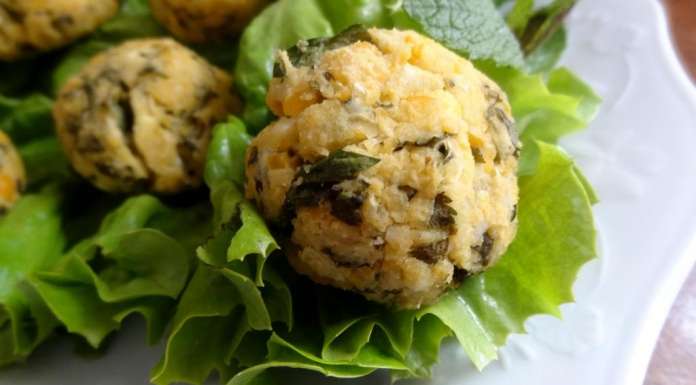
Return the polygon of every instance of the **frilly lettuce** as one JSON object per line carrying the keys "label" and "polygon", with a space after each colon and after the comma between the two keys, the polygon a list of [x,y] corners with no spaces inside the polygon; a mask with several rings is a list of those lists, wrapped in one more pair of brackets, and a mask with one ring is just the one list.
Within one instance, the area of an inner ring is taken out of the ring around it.
{"label": "frilly lettuce", "polygon": [[[118,328],[125,317],[133,313],[141,313],[148,323],[149,341],[154,344],[163,332],[179,294],[187,281],[192,264],[193,246],[205,238],[208,207],[198,206],[182,209],[170,209],[153,197],[144,195],[128,199],[104,219],[97,234],[77,244],[55,265],[48,269],[39,271],[32,277],[31,282],[47,305],[68,331],[83,336],[92,347],[98,347],[107,335]],[[179,237],[181,229],[187,232],[186,237]]]}
{"label": "frilly lettuce", "polygon": [[55,186],[50,186],[37,193],[24,196],[8,214],[0,219],[0,366],[23,360],[45,339],[52,333],[58,322],[28,282],[28,278],[35,272],[57,263],[61,258],[66,239],[61,227],[60,206],[63,198]]}
{"label": "frilly lettuce", "polygon": [[0,94],[0,129],[10,136],[22,157],[27,172],[30,187],[35,187],[46,181],[63,180],[69,178],[70,174],[68,164],[57,139],[54,134],[51,110],[53,104],[52,100],[40,94],[33,94],[20,98],[6,97]]}
{"label": "frilly lettuce", "polygon": [[292,309],[289,289],[283,279],[269,266],[264,267],[267,258],[278,247],[266,225],[253,206],[245,200],[241,191],[244,172],[243,154],[250,139],[241,121],[233,118],[216,126],[210,146],[206,165],[205,180],[209,187],[214,210],[212,235],[196,250],[199,260],[196,272],[179,301],[163,359],[152,371],[152,382],[158,384],[177,382],[201,383],[215,370],[221,378],[227,378],[234,373],[233,360],[240,345],[246,352],[250,347],[250,339],[262,331],[271,331],[275,321],[292,328]]}
{"label": "frilly lettuce", "polygon": [[[478,63],[479,68],[485,72],[504,89],[509,99],[523,143],[537,140],[554,144],[563,136],[585,128],[598,112],[600,99],[587,85],[565,68],[554,69],[545,77],[539,74],[529,75],[513,69],[496,67],[487,63]],[[538,156],[537,146],[527,146],[520,161],[520,176],[532,173]],[[594,197],[594,191],[589,194]]]}
{"label": "frilly lettuce", "polygon": [[69,196],[71,189],[53,183],[23,197],[0,221],[0,356],[0,366],[23,360],[60,325],[85,338],[96,349],[108,334],[119,327],[122,320],[129,314],[140,312],[148,322],[151,343],[155,342],[163,332],[178,297],[189,277],[196,245],[201,244],[209,232],[210,211],[207,204],[171,209],[152,196],[142,196],[129,199],[105,218],[97,234],[74,245],[66,253],[65,248],[71,245],[73,238],[81,238],[85,227],[97,222],[101,214],[114,204],[106,198],[99,204],[79,204],[86,213],[74,214],[76,202]]}

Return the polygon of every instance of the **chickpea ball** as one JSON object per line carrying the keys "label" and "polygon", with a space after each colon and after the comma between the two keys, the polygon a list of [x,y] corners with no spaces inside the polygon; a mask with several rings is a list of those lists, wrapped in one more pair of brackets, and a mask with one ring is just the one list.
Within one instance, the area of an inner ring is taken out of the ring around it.
{"label": "chickpea ball", "polygon": [[516,235],[517,177],[519,145],[510,107],[500,88],[465,59],[416,32],[353,27],[335,38],[302,42],[287,52],[281,52],[266,102],[278,118],[255,138],[248,149],[246,195],[255,201],[265,217],[290,232],[289,261],[297,271],[320,283],[358,292],[369,299],[402,308],[415,308],[435,302],[446,289],[456,286],[467,276],[483,271],[497,261]]}
{"label": "chickpea ball", "polygon": [[10,209],[19,198],[26,184],[26,177],[24,167],[21,159],[9,137],[2,131],[0,131],[0,215]]}
{"label": "chickpea ball", "polygon": [[78,39],[95,31],[98,27],[111,18],[117,13],[119,6],[118,0],[0,0],[0,60],[8,61],[15,60],[37,53],[48,51],[65,46]]}
{"label": "chickpea ball", "polygon": [[65,151],[76,171],[96,186],[104,191],[125,193],[146,190],[158,193],[175,193],[199,186],[212,127],[231,113],[239,110],[239,99],[231,93],[231,78],[221,70],[211,65],[195,53],[170,38],[131,40],[95,56],[79,73],[66,83],[60,92],[53,111],[57,132]]}
{"label": "chickpea ball", "polygon": [[179,39],[193,43],[199,43],[222,40],[238,35],[246,26],[270,1],[265,0],[150,0],[151,8],[156,19],[170,31],[173,35]]}

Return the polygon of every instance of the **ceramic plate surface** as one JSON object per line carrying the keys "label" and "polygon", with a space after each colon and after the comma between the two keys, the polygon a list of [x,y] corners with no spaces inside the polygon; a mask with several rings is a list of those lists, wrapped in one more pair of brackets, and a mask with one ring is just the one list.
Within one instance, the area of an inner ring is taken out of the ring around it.
{"label": "ceramic plate surface", "polygon": [[[581,0],[572,15],[569,24],[569,48],[562,61],[592,85],[605,101],[599,116],[588,130],[563,140],[562,145],[577,161],[598,192],[601,201],[595,208],[601,258],[585,266],[575,286],[577,303],[562,306],[563,320],[545,316],[531,318],[527,324],[529,335],[513,335],[501,352],[501,359],[480,373],[471,367],[465,354],[454,344],[445,345],[433,380],[408,382],[412,384],[452,385],[641,385],[658,334],[673,301],[696,258],[696,93],[676,57],[670,39],[664,12],[658,0]],[[55,340],[40,348],[28,363],[0,372],[0,385],[96,385],[147,384],[148,371],[159,359],[161,347],[146,348],[142,322],[131,319],[103,358],[90,360],[73,355],[70,340]],[[378,374],[369,378],[341,384],[388,384],[386,376]],[[288,380],[299,384],[338,383],[312,376]]]}

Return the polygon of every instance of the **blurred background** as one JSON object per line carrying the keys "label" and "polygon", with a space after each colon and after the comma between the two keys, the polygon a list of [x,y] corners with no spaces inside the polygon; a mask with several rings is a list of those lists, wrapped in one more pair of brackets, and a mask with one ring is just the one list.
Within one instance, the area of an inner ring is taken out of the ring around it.
{"label": "blurred background", "polygon": [[[651,362],[644,385],[696,385],[696,269],[695,267],[674,304],[667,321],[662,331]],[[696,0],[663,0],[668,12],[671,22],[673,37],[686,70],[690,73],[692,81],[696,86]]]}

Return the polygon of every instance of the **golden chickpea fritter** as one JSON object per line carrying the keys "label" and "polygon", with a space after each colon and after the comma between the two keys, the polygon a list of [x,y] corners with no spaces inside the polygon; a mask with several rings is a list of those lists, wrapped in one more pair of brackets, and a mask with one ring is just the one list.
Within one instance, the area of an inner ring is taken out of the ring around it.
{"label": "golden chickpea fritter", "polygon": [[177,38],[188,42],[197,43],[222,40],[226,38],[233,37],[240,33],[251,20],[255,16],[271,1],[269,0],[150,0],[151,8],[156,19],[170,31]]}
{"label": "golden chickpea fritter", "polygon": [[0,131],[0,215],[12,207],[19,198],[26,183],[26,177],[24,167],[21,159],[9,137],[2,131]]}
{"label": "golden chickpea fritter", "polygon": [[60,90],[53,112],[59,138],[76,171],[102,190],[113,192],[130,192],[148,190],[159,193],[174,193],[200,185],[206,153],[213,125],[239,109],[239,99],[231,93],[231,78],[221,70],[211,65],[195,53],[171,39],[161,38],[129,41],[97,55]]}
{"label": "golden chickpea fritter", "polygon": [[369,299],[403,308],[415,308],[434,302],[444,291],[492,265],[502,255],[516,234],[517,180],[519,145],[509,104],[502,90],[468,61],[416,32],[355,27],[333,38],[302,42],[288,51],[280,52],[266,101],[278,118],[253,140],[246,155],[246,196],[254,200],[265,217],[290,232],[289,261],[295,269],[317,282],[360,293]]}
{"label": "golden chickpea fritter", "polygon": [[117,13],[119,5],[118,0],[0,0],[0,60],[16,60],[32,54],[51,50],[62,47],[94,31],[102,24]]}

